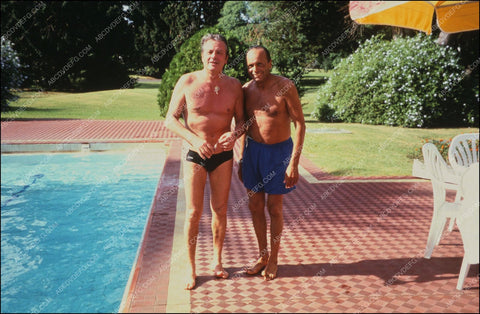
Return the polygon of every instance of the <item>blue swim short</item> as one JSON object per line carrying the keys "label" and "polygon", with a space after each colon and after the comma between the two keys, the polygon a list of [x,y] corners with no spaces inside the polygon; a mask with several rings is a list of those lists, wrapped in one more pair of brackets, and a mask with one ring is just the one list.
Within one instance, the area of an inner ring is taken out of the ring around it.
{"label": "blue swim short", "polygon": [[263,144],[255,141],[247,135],[245,143],[245,147],[243,156],[242,175],[244,186],[251,191],[256,192],[263,191],[269,194],[285,194],[295,189],[295,186],[291,188],[287,189],[284,182],[286,169],[289,163],[291,157],[293,146],[293,142],[291,138],[283,142],[272,144]]}

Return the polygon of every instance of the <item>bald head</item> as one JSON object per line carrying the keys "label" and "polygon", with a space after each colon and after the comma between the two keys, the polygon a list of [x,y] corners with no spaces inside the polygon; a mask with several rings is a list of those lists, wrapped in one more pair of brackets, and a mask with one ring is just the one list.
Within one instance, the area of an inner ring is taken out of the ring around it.
{"label": "bald head", "polygon": [[248,49],[247,54],[252,50],[262,50],[264,52],[267,59],[267,61],[271,61],[270,53],[269,52],[267,48],[263,46],[259,45],[254,45],[256,46],[252,46]]}
{"label": "bald head", "polygon": [[254,81],[259,82],[265,82],[270,76],[270,72],[272,68],[272,64],[268,50],[264,47],[260,46],[255,46],[250,48],[246,55],[246,60],[248,72],[250,76]]}

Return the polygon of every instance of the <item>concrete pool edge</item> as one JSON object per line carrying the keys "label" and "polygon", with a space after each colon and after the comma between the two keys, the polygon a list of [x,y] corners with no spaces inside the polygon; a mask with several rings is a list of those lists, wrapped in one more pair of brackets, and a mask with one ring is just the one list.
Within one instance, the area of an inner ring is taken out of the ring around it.
{"label": "concrete pool edge", "polygon": [[[182,144],[182,140],[168,140],[168,150],[164,165],[143,233],[131,271],[118,312],[130,312],[132,307],[143,312],[165,312],[167,304],[171,257],[172,253],[177,201],[179,191],[180,159]],[[163,238],[156,231],[161,223],[165,224],[167,230]],[[154,306],[142,307],[142,303],[155,304]],[[147,288],[153,292],[145,296]],[[161,250],[153,250],[160,245],[161,241]],[[150,295],[154,300],[148,299]]]}
{"label": "concrete pool edge", "polygon": [[165,141],[151,142],[121,142],[117,143],[111,142],[106,142],[62,143],[29,143],[19,144],[1,143],[1,154],[16,153],[24,153],[67,152],[97,152],[117,150],[125,150],[141,144],[148,145],[168,145],[171,140],[163,140]]}

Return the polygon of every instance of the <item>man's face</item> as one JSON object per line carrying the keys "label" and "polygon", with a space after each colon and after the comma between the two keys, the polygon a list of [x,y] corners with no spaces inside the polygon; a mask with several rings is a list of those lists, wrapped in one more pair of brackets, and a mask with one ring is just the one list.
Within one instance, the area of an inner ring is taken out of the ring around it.
{"label": "man's face", "polygon": [[227,62],[227,48],[224,42],[220,41],[213,40],[209,40],[204,43],[202,52],[201,57],[202,55],[202,62],[205,69],[212,71],[216,71],[221,72],[223,68]]}
{"label": "man's face", "polygon": [[246,56],[248,71],[249,74],[253,80],[260,82],[264,81],[270,73],[272,67],[271,60],[269,61],[267,60],[267,56],[264,50],[260,48],[256,48],[249,51]]}

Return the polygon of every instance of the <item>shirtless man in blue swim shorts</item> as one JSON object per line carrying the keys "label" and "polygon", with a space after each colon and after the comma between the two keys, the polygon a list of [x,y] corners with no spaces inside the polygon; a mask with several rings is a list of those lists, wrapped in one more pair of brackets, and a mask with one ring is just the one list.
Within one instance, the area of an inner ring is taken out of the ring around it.
{"label": "shirtless man in blue swim shorts", "polygon": [[[293,82],[287,78],[271,74],[272,62],[268,50],[261,46],[253,46],[247,53],[246,58],[248,71],[252,79],[243,86],[247,118],[246,124],[248,127],[247,136],[242,138],[243,158],[239,164],[239,176],[247,190],[249,198],[249,206],[258,243],[260,256],[255,264],[245,272],[252,275],[260,272],[266,281],[273,279],[277,276],[278,255],[283,227],[283,196],[294,189],[299,177],[298,166],[305,135],[305,122],[297,90]],[[267,245],[267,226],[265,212],[265,202],[270,216],[270,240],[271,252],[269,253]],[[291,136],[291,121],[295,127],[295,143],[293,143]]]}
{"label": "shirtless man in blue swim shorts", "polygon": [[[212,214],[213,256],[212,269],[214,276],[221,278],[227,278],[229,274],[222,267],[222,249],[225,236],[227,220],[227,205],[232,173],[233,157],[233,149],[235,141],[242,134],[244,119],[243,94],[241,84],[237,79],[227,76],[222,72],[228,58],[228,49],[226,40],[223,36],[216,34],[207,34],[201,40],[201,55],[204,69],[185,74],[178,80],[173,92],[165,122],[167,127],[185,140],[190,148],[187,154],[183,169],[186,200],[185,238],[188,254],[185,289],[194,289],[196,276],[195,259],[196,245],[199,229],[199,223],[203,209],[204,189],[209,175],[211,192],[210,205]],[[231,132],[231,122],[234,117],[236,124],[235,130]],[[185,123],[179,121],[182,116]]]}

